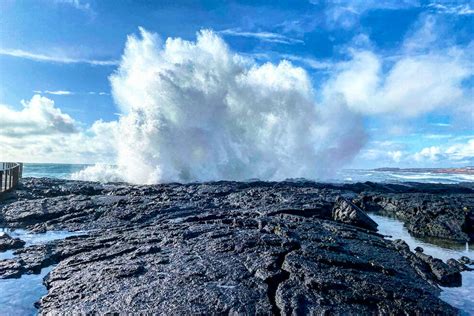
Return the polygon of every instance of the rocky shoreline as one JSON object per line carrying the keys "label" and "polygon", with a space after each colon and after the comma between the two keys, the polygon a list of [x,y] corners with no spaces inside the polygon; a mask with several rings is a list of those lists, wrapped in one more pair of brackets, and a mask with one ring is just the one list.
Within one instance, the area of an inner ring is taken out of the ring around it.
{"label": "rocky shoreline", "polygon": [[44,281],[49,293],[37,303],[40,313],[141,312],[170,314],[185,313],[305,314],[312,313],[394,314],[403,313],[457,314],[458,310],[439,299],[440,286],[459,286],[462,281],[460,271],[469,270],[470,259],[441,261],[424,254],[420,248],[412,252],[402,240],[389,241],[376,232],[377,226],[363,210],[394,216],[405,222],[409,231],[416,235],[466,241],[474,239],[474,188],[473,184],[451,185],[358,183],[337,185],[301,181],[285,182],[220,182],[196,184],[167,184],[151,186],[139,186],[31,178],[24,180],[17,191],[0,200],[0,227],[24,228],[36,232],[56,230],[83,231],[87,234],[42,244],[25,247],[6,237],[0,240],[0,247],[16,243],[15,258],[0,260],[0,278],[14,278],[26,273],[38,273],[44,266],[57,265]]}

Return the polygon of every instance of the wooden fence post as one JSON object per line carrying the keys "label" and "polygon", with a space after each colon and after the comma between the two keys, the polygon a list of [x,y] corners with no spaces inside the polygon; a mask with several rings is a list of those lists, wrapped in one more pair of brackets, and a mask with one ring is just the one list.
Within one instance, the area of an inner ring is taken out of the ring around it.
{"label": "wooden fence post", "polygon": [[2,192],[11,190],[18,186],[20,178],[22,177],[23,169],[23,163],[16,163],[0,162],[0,193]]}

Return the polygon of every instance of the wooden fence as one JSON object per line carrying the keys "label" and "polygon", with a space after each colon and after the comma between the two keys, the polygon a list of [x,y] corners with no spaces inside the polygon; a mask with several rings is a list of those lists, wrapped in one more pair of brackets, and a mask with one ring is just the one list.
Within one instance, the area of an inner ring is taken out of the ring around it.
{"label": "wooden fence", "polygon": [[8,191],[14,189],[18,184],[22,176],[23,168],[23,163],[0,162],[0,193]]}

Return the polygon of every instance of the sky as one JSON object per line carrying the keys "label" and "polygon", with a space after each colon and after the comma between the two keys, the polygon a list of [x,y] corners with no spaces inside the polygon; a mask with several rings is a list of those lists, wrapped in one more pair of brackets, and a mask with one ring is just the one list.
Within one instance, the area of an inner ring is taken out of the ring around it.
{"label": "sky", "polygon": [[[415,167],[456,167],[474,165],[474,109],[473,105],[474,1],[357,1],[353,0],[265,1],[183,1],[1,0],[0,8],[0,161],[84,163],[123,163],[138,151],[138,161],[161,166],[158,177],[172,179],[176,173],[163,171],[166,164],[186,165],[198,162],[169,158],[184,153],[176,148],[187,144],[163,145],[188,133],[190,129],[208,131],[212,137],[223,133],[216,119],[201,120],[200,114],[215,106],[208,97],[208,86],[186,98],[185,86],[197,82],[183,79],[190,74],[200,74],[209,80],[209,69],[214,69],[220,92],[226,94],[222,107],[230,107],[229,94],[237,104],[244,104],[246,110],[220,117],[232,123],[246,119],[250,109],[275,120],[293,120],[292,125],[280,123],[278,131],[292,131],[285,143],[258,139],[276,154],[278,162],[265,170],[284,169],[291,165],[334,164],[334,168]],[[234,163],[257,158],[257,164],[268,160],[271,155],[259,147],[239,151],[239,158],[233,158],[233,171],[190,169],[179,173],[211,174],[216,177],[236,172]],[[229,139],[215,138],[226,148],[248,138],[235,136],[245,125],[223,128]],[[187,114],[198,118],[196,124],[162,117],[167,113],[177,116],[176,108],[186,108]],[[173,71],[179,90],[163,83],[162,73]],[[189,54],[197,54],[178,71],[173,67]],[[137,113],[144,113],[146,119],[159,123],[137,125]],[[311,152],[297,161],[288,158],[302,151]],[[300,124],[311,126],[311,131],[295,132]],[[274,94],[278,100],[264,99],[262,91]],[[157,134],[143,133],[149,125],[159,130]],[[266,85],[252,77],[254,73],[260,73]],[[243,75],[248,89],[240,90]],[[193,102],[201,102],[200,108],[191,110]],[[131,143],[149,146],[147,152]],[[215,56],[206,60],[203,51]],[[264,130],[253,130],[260,138]],[[220,62],[229,67],[219,71]],[[163,124],[173,131],[163,132]],[[305,119],[291,111],[300,111]],[[291,148],[280,152],[282,145]],[[214,151],[204,146],[206,153]]]}

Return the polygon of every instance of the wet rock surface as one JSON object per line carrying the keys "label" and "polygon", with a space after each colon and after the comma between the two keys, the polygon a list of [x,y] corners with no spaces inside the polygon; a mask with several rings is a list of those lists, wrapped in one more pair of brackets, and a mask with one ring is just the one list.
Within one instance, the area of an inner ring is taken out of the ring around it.
{"label": "wet rock surface", "polygon": [[431,284],[438,284],[447,287],[457,287],[462,285],[462,277],[460,272],[465,271],[471,271],[471,268],[467,266],[460,260],[450,259],[445,263],[441,260],[425,254],[419,249],[415,249],[414,253],[410,251],[409,247],[404,240],[397,239],[393,241],[394,246],[399,252],[421,276]]}
{"label": "wet rock surface", "polygon": [[351,202],[341,197],[338,197],[335,202],[333,209],[333,219],[341,222],[350,224],[368,229],[373,231],[377,231],[377,223],[375,222],[365,213],[358,207]]}
{"label": "wet rock surface", "polygon": [[389,193],[385,194],[373,193],[363,193],[356,199],[355,203],[363,209],[370,212],[375,212],[395,217],[404,222],[409,232],[415,236],[422,237],[434,237],[459,241],[474,241],[474,197],[472,193],[468,194],[450,193],[452,194],[408,193]]}
{"label": "wet rock surface", "polygon": [[345,201],[363,199],[369,192],[380,195],[395,194],[435,197],[456,195],[456,199],[468,203],[473,197],[473,190],[469,186],[379,185],[371,183],[347,185],[333,185],[308,182],[251,182],[247,183],[225,182],[179,185],[134,186],[121,184],[103,184],[45,179],[24,179],[20,189],[0,201],[0,226],[26,228],[34,231],[57,230],[87,230],[88,234],[28,247],[16,250],[14,259],[0,260],[0,278],[18,277],[25,273],[38,273],[43,267],[58,264],[45,280],[48,292],[38,304],[41,313],[141,312],[173,314],[243,313],[247,314],[368,313],[396,314],[403,313],[456,314],[457,310],[440,300],[438,284],[456,286],[465,262],[455,260],[447,263],[425,255],[420,251],[414,253],[401,241],[388,241],[359,221],[345,223],[333,221],[333,209]]}
{"label": "wet rock surface", "polygon": [[25,244],[25,242],[18,238],[13,238],[8,235],[8,234],[0,232],[0,252],[13,249],[17,249],[23,247]]}

